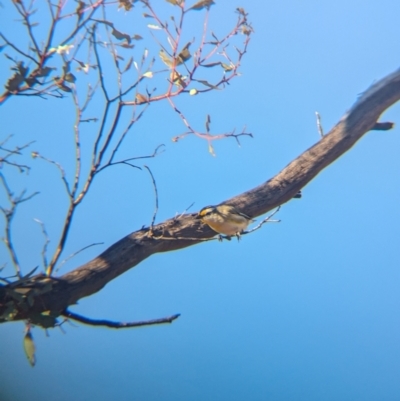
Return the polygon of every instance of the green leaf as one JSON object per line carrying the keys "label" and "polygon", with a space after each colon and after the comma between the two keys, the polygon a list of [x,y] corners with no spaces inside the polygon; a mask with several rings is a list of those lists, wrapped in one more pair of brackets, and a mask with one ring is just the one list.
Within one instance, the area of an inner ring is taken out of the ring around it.
{"label": "green leaf", "polygon": [[212,0],[202,0],[196,3],[191,7],[186,11],[192,10],[194,10],[198,11],[203,9],[204,8],[209,8],[216,3]]}
{"label": "green leaf", "polygon": [[27,331],[27,332],[24,337],[23,346],[24,344],[24,350],[29,362],[32,367],[34,366],[36,362],[35,353],[35,346],[32,335],[30,331]]}

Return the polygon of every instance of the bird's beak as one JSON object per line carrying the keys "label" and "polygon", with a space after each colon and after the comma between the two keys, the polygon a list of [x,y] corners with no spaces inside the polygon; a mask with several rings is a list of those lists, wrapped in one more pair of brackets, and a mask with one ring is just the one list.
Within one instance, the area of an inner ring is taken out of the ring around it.
{"label": "bird's beak", "polygon": [[199,214],[198,213],[195,217],[195,219],[200,219],[203,217]]}

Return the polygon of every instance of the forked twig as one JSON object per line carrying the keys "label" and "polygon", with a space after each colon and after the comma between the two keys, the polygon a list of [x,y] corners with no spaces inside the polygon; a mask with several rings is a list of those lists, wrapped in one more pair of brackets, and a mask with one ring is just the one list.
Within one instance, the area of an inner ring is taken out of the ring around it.
{"label": "forked twig", "polygon": [[17,275],[21,278],[21,270],[17,255],[11,236],[11,223],[14,216],[15,216],[16,210],[19,204],[29,200],[38,194],[38,192],[33,193],[25,197],[25,190],[18,196],[14,196],[4,176],[0,172],[0,180],[6,192],[7,197],[10,204],[10,208],[8,209],[0,206],[0,209],[3,214],[5,218],[5,237],[2,238],[3,241],[8,250]]}
{"label": "forked twig", "polygon": [[45,270],[47,266],[47,247],[50,242],[50,240],[44,224],[42,221],[36,218],[33,220],[41,226],[42,233],[45,239],[42,250],[42,256],[43,266]]}
{"label": "forked twig", "polygon": [[242,234],[242,235],[249,234],[261,228],[265,223],[272,222],[277,223],[281,221],[282,220],[271,220],[272,217],[280,211],[281,206],[278,206],[276,210],[274,211],[264,219],[255,227],[249,230],[244,231]]}

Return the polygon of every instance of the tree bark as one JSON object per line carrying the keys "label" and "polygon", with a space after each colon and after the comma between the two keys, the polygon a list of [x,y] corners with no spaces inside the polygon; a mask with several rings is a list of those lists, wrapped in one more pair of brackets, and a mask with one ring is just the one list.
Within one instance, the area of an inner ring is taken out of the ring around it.
{"label": "tree bark", "polygon": [[[0,317],[13,301],[17,308],[13,316],[13,320],[29,319],[32,315],[51,310],[56,316],[80,299],[98,292],[109,282],[153,254],[175,250],[191,246],[215,236],[215,232],[195,219],[194,213],[173,218],[155,226],[151,229],[145,228],[134,232],[118,241],[93,260],[58,278],[53,278],[37,275],[14,287],[6,286],[0,287]],[[379,81],[362,94],[358,100],[329,133],[322,137],[320,141],[300,155],[275,176],[257,187],[223,202],[233,205],[239,210],[253,217],[259,216],[288,201],[302,188],[324,169],[352,147],[363,135],[372,129],[385,130],[392,128],[393,123],[378,123],[377,120],[384,111],[400,99],[400,69]],[[18,303],[12,295],[14,290],[21,289],[36,289],[35,296],[27,303]],[[3,318],[0,323],[9,321]]]}

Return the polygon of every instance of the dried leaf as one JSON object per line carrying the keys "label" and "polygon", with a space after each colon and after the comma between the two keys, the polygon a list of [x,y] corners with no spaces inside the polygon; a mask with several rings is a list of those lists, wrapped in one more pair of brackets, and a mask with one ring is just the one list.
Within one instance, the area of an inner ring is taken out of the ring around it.
{"label": "dried leaf", "polygon": [[137,93],[136,96],[137,104],[147,103],[148,101],[148,100],[147,96],[143,95],[139,93]]}
{"label": "dried leaf", "polygon": [[52,48],[48,51],[51,53],[57,52],[56,53],[61,55],[62,54],[69,54],[69,52],[73,47],[74,49],[74,45],[61,45],[56,48]]}
{"label": "dried leaf", "polygon": [[208,150],[211,155],[215,157],[216,155],[213,147],[210,141],[208,145]]}
{"label": "dried leaf", "polygon": [[44,67],[34,70],[33,75],[34,73],[36,77],[47,77],[51,71],[56,69],[57,68],[47,67],[48,66]]}
{"label": "dried leaf", "polygon": [[147,78],[153,78],[153,73],[152,71],[148,71],[144,73],[143,76]]}
{"label": "dried leaf", "polygon": [[127,34],[123,33],[119,31],[114,28],[113,28],[112,32],[111,32],[114,37],[119,40],[126,39],[126,40],[129,44],[131,41],[131,37]]}
{"label": "dried leaf", "polygon": [[216,86],[211,84],[204,80],[197,80],[197,82],[199,82],[208,87],[218,90],[220,90],[220,88]]}
{"label": "dried leaf", "polygon": [[128,71],[131,67],[133,63],[133,57],[131,57],[128,62],[126,66],[123,71],[124,72]]}
{"label": "dried leaf", "polygon": [[119,3],[118,8],[124,8],[126,12],[127,11],[130,11],[132,9],[133,5],[131,1],[129,0],[119,0]]}
{"label": "dried leaf", "polygon": [[172,60],[171,60],[163,49],[161,49],[159,53],[159,55],[161,59],[164,63],[166,65],[169,67],[171,67],[173,65]]}
{"label": "dried leaf", "polygon": [[212,63],[206,64],[201,64],[202,67],[210,68],[218,65],[221,65],[221,62],[216,62]]}
{"label": "dried leaf", "polygon": [[188,42],[181,51],[178,55],[176,59],[176,65],[179,65],[183,63],[191,58],[191,54],[190,53],[189,48],[192,42]]}
{"label": "dried leaf", "polygon": [[81,70],[85,72],[86,73],[88,73],[90,66],[91,65],[87,64],[75,59],[75,61],[79,63],[80,67],[77,67],[76,71],[81,71]]}
{"label": "dried leaf", "polygon": [[216,3],[212,0],[202,0],[196,3],[191,7],[186,11],[192,10],[194,10],[198,11],[203,9],[204,8],[209,8]]}
{"label": "dried leaf", "polygon": [[16,67],[11,68],[14,71],[16,71],[14,75],[8,80],[5,86],[8,91],[12,92],[18,90],[19,86],[23,83],[29,71],[29,68],[24,66],[24,62],[19,62]]}
{"label": "dried leaf", "polygon": [[247,25],[243,25],[241,28],[242,34],[249,36],[253,31],[252,27]]}
{"label": "dried leaf", "polygon": [[179,72],[175,70],[176,71],[171,72],[170,76],[170,80],[176,85],[185,88],[187,85],[185,81],[187,78],[186,76],[182,76]]}
{"label": "dried leaf", "polygon": [[205,124],[207,133],[209,133],[210,129],[210,125],[211,121],[210,115],[207,114],[206,120]]}
{"label": "dried leaf", "polygon": [[163,29],[159,26],[154,24],[148,24],[148,26],[147,24],[148,28],[155,30],[159,30]]}
{"label": "dried leaf", "polygon": [[133,44],[128,44],[127,42],[123,42],[125,43],[119,44],[119,46],[125,48],[132,49],[136,46]]}
{"label": "dried leaf", "polygon": [[72,89],[64,84],[64,79],[59,77],[55,77],[53,78],[55,83],[59,89],[65,92],[71,92],[72,90]]}
{"label": "dried leaf", "polygon": [[236,10],[239,14],[243,16],[247,16],[247,14],[245,10],[243,9],[245,8],[238,7]]}
{"label": "dried leaf", "polygon": [[80,21],[84,13],[84,12],[86,5],[83,1],[79,0],[78,3],[78,5],[75,12],[78,18],[78,22]]}
{"label": "dried leaf", "polygon": [[227,72],[231,71],[235,68],[234,67],[233,65],[229,65],[221,62],[221,65],[223,69]]}
{"label": "dried leaf", "polygon": [[75,83],[76,79],[76,78],[72,73],[68,72],[68,73],[64,75],[64,80],[71,83]]}
{"label": "dried leaf", "polygon": [[23,343],[24,347],[24,350],[29,362],[32,367],[34,366],[36,362],[35,353],[35,346],[32,335],[30,331],[27,331],[27,332],[24,337],[24,341]]}

